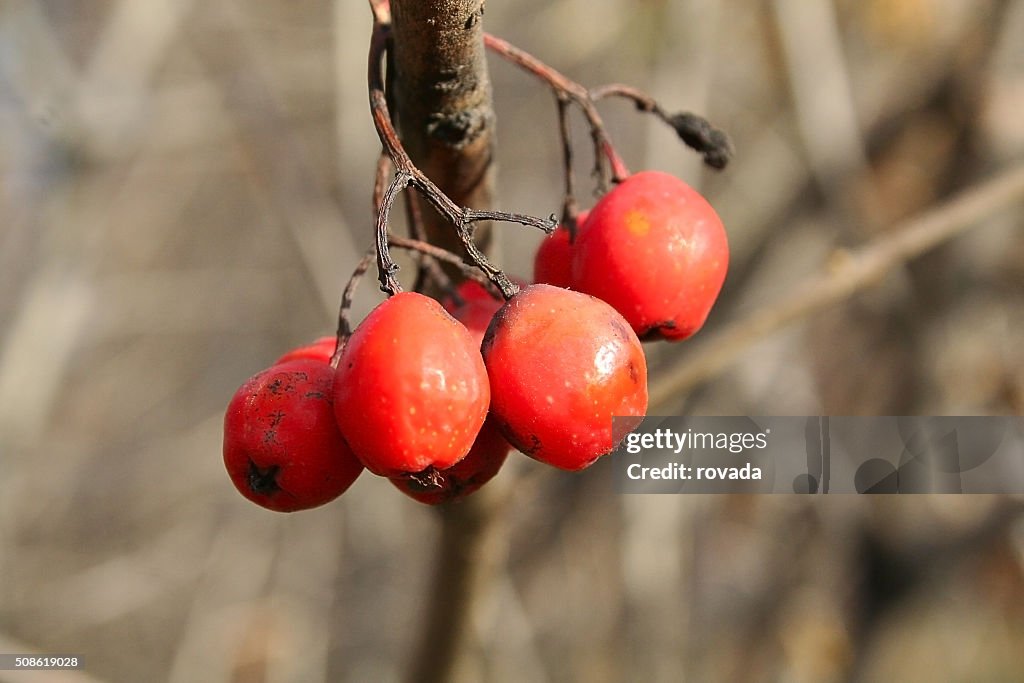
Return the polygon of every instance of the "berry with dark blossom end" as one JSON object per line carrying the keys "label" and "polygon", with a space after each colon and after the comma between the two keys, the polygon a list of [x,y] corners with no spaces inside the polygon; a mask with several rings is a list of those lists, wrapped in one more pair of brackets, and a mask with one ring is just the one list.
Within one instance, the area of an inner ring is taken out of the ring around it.
{"label": "berry with dark blossom end", "polygon": [[451,467],[467,455],[484,421],[488,409],[490,393],[486,370],[478,347],[469,331],[431,298],[412,292],[401,292],[380,303],[352,333],[340,358],[334,381],[334,409],[339,428],[355,454],[369,470],[381,476],[392,477]]}
{"label": "berry with dark blossom end", "polygon": [[304,359],[321,361],[328,364],[334,353],[337,341],[335,336],[325,336],[317,339],[309,344],[295,348],[287,352],[275,361],[275,365],[294,360]]}
{"label": "berry with dark blossom end", "polygon": [[573,248],[572,275],[575,288],[607,301],[625,317],[641,339],[682,340],[697,332],[703,325],[722,287],[727,271],[729,254],[726,233],[716,212],[702,196],[682,181],[663,172],[645,171],[632,176],[609,192],[593,208]]}
{"label": "berry with dark blossom end", "polygon": [[[534,282],[566,288],[572,288],[572,253],[573,241],[569,229],[565,226],[559,225],[553,233],[545,238],[539,245],[534,258]],[[589,213],[582,210],[577,217],[577,237]]]}
{"label": "berry with dark blossom end", "polygon": [[402,492],[421,503],[432,505],[459,501],[476,491],[496,475],[504,463],[512,447],[491,420],[486,420],[477,436],[469,453],[452,467],[441,470],[431,469],[426,473],[408,475],[404,477],[394,477],[389,480]]}
{"label": "berry with dark blossom end", "polygon": [[[467,456],[450,468],[441,470],[432,469],[424,475],[413,475],[391,478],[392,482],[399,490],[422,503],[433,505],[461,500],[481,487],[495,476],[505,461],[512,448],[492,420],[488,417],[476,438]],[[501,308],[503,301],[495,298],[485,289],[476,282],[466,281],[460,284],[457,291],[463,303],[458,305],[450,299],[445,302],[445,308],[458,320],[464,324],[478,347],[494,314]]]}
{"label": "berry with dark blossom end", "polygon": [[623,434],[613,434],[613,416],[637,416],[637,422],[647,409],[647,369],[643,350],[636,335],[622,316],[606,303],[588,295],[547,285],[530,285],[508,301],[494,317],[483,340],[482,350],[492,385],[491,414],[512,445],[535,459],[565,470],[584,469],[616,446]]}
{"label": "berry with dark blossom end", "polygon": [[336,498],[352,484],[363,468],[344,440],[336,424],[332,404],[333,368],[319,360],[301,359],[276,365],[255,375],[242,385],[229,403],[224,422],[223,459],[231,480],[242,495],[261,506],[277,511],[288,512],[316,507]]}

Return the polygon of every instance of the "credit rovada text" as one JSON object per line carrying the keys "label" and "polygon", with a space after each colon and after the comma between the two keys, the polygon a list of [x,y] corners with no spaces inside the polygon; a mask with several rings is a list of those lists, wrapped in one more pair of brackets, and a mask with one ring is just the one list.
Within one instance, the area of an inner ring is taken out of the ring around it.
{"label": "credit rovada text", "polygon": [[[660,427],[652,432],[635,432],[628,434],[625,440],[625,451],[633,456],[648,451],[679,454],[684,451],[716,451],[734,454],[767,448],[769,430],[762,432],[701,432],[690,429],[678,432]],[[631,463],[625,473],[630,480],[758,480],[762,478],[761,468],[749,463],[694,464],[679,462],[662,463],[655,466],[646,466],[640,463]]]}

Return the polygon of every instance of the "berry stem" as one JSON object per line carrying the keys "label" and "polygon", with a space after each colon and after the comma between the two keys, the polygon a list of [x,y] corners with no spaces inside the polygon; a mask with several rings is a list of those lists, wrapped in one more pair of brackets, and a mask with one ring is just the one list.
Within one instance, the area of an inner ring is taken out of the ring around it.
{"label": "berry stem", "polygon": [[[418,292],[422,291],[425,279],[429,277],[440,286],[450,286],[450,279],[437,262],[437,257],[429,259],[423,248],[416,248],[417,274],[413,290]],[[378,160],[373,191],[373,215],[375,224],[382,210],[384,197],[388,184],[388,177],[392,172],[391,158],[382,150]],[[404,199],[411,239],[420,245],[430,246],[427,241],[419,205],[412,199],[412,195],[406,193]],[[395,239],[389,237],[389,243],[395,246]],[[437,252],[449,255],[451,253],[442,249]],[[465,266],[460,260],[459,267]],[[443,256],[439,260],[446,260]]]}
{"label": "berry stem", "polygon": [[[608,189],[610,181],[616,183],[621,182],[630,175],[628,169],[614,148],[594,101],[585,87],[565,76],[534,56],[498,37],[485,33],[484,38],[485,46],[496,54],[543,80],[554,90],[557,97],[566,97],[580,107],[589,124],[595,149],[595,164],[594,173],[598,180],[602,192]],[[609,177],[606,162],[610,167],[610,179]]]}
{"label": "berry stem", "polygon": [[562,215],[562,224],[569,232],[571,242],[575,240],[577,224],[578,206],[575,196],[575,179],[569,115],[569,109],[571,102],[567,96],[559,93],[556,97],[558,108],[559,132],[563,155],[563,169],[565,181],[565,194]]}
{"label": "berry stem", "polygon": [[[391,246],[409,250],[426,257],[428,262],[442,262],[450,264],[460,269],[467,278],[472,279],[485,286],[491,281],[475,266],[466,262],[458,255],[430,243],[415,239],[396,236],[389,236],[388,241]],[[435,284],[444,290],[453,286],[451,280],[442,269],[438,269],[436,273],[431,269],[430,276],[436,278]]]}
{"label": "berry stem", "polygon": [[701,154],[706,165],[717,170],[724,169],[734,154],[734,148],[730,139],[726,133],[716,128],[702,116],[688,112],[668,113],[648,94],[634,87],[622,84],[609,84],[589,90],[590,98],[596,102],[609,97],[618,97],[632,101],[638,110],[647,113],[652,113],[665,123],[673,128],[684,143]]}
{"label": "berry stem", "polygon": [[371,248],[358,262],[344,289],[339,309],[335,349],[330,360],[332,367],[337,367],[342,351],[347,340],[351,336],[352,330],[349,315],[355,292],[359,282],[370,266],[374,259],[375,249]]}
{"label": "berry stem", "polygon": [[[412,251],[423,257],[428,265],[427,272],[440,290],[447,291],[454,291],[453,283],[442,268],[437,267],[438,262],[448,263],[461,270],[466,277],[486,286],[492,281],[476,267],[465,262],[460,256],[424,241],[396,236],[387,236],[389,246]],[[353,330],[350,320],[350,312],[356,290],[362,278],[374,261],[378,251],[376,244],[359,261],[344,289],[338,315],[337,342],[331,364],[336,364],[342,348]]]}
{"label": "berry stem", "polygon": [[399,170],[386,189],[381,200],[380,209],[377,215],[375,232],[378,275],[381,290],[391,296],[403,291],[401,286],[395,275],[399,268],[390,256],[388,240],[387,223],[391,208],[398,193],[410,184],[411,178],[407,172]]}

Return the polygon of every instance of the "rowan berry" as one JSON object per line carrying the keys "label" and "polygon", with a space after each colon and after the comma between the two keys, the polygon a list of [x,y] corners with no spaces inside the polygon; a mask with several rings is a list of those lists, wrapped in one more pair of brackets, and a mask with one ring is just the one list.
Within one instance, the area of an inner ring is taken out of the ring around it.
{"label": "rowan berry", "polygon": [[641,339],[682,340],[692,335],[702,327],[721,289],[728,265],[728,247],[726,234],[717,213],[702,196],[678,178],[656,171],[645,171],[634,175],[606,194],[592,209],[573,247],[572,260],[572,278],[575,288],[607,301],[625,317]]}
{"label": "rowan berry", "polygon": [[647,408],[647,367],[641,344],[623,317],[606,303],[588,295],[539,283],[525,288],[509,300],[495,315],[485,335],[482,350],[492,386],[491,414],[508,440],[520,450],[538,460],[566,470],[580,470],[614,449],[617,439],[613,434],[613,416],[642,416]]}
{"label": "rowan berry", "polygon": [[490,393],[488,379],[479,349],[466,327],[449,315],[436,300],[414,292],[398,293],[377,306],[353,332],[340,358],[334,381],[334,408],[338,426],[356,455],[370,471],[386,477],[401,476],[430,469],[447,469],[463,458],[469,451],[487,413]]}
{"label": "rowan berry", "polygon": [[[563,225],[559,225],[552,234],[546,237],[539,245],[534,257],[534,282],[552,285],[564,288],[572,288],[572,249],[574,241],[573,236],[568,228]],[[589,212],[584,210],[578,214],[576,221],[576,236],[585,222]]]}
{"label": "rowan berry", "polygon": [[329,362],[334,353],[337,340],[334,335],[321,337],[309,344],[295,348],[287,352],[275,361],[275,364],[279,364],[293,360],[304,359],[318,360],[325,363]]}
{"label": "rowan berry", "polygon": [[493,422],[488,418],[476,438],[469,453],[455,465],[443,470],[431,469],[424,475],[412,475],[390,478],[391,482],[405,494],[420,502],[431,505],[458,501],[473,493],[489,481],[498,473],[512,448]]}
{"label": "rowan berry", "polygon": [[228,405],[224,423],[223,459],[231,479],[241,494],[261,506],[278,511],[287,512],[319,506],[337,497],[349,487],[364,468],[350,450],[337,427],[332,406],[333,368],[321,361],[300,359],[273,366],[253,376],[240,387]]}

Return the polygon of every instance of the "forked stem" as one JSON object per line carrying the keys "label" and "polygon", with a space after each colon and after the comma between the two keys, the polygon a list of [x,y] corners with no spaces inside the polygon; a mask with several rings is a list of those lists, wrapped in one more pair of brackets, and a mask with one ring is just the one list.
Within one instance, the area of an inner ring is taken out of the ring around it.
{"label": "forked stem", "polygon": [[[386,23],[375,22],[368,60],[368,87],[372,120],[385,151],[394,165],[396,174],[382,196],[376,222],[379,278],[382,290],[390,294],[402,291],[395,275],[397,267],[388,253],[387,222],[396,194],[409,186],[413,187],[443,216],[455,227],[460,241],[471,261],[486,274],[506,299],[513,297],[519,289],[502,271],[491,263],[473,241],[473,224],[482,221],[497,221],[517,223],[538,228],[549,234],[554,230],[558,220],[552,215],[545,219],[526,214],[479,210],[458,206],[415,166],[403,147],[391,120],[381,68],[383,57],[388,49],[390,28]],[[375,7],[375,16],[379,16]]]}
{"label": "forked stem", "polygon": [[[390,246],[415,252],[435,267],[426,269],[428,274],[441,291],[454,291],[452,281],[441,268],[436,267],[438,262],[448,263],[460,269],[466,277],[486,286],[492,281],[476,267],[465,262],[460,256],[424,241],[396,236],[387,236],[386,252],[390,261]],[[381,253],[379,245],[375,244],[359,261],[344,289],[339,309],[335,351],[331,360],[332,365],[336,366],[345,343],[353,330],[350,320],[350,311],[358,285],[370,266]]]}

